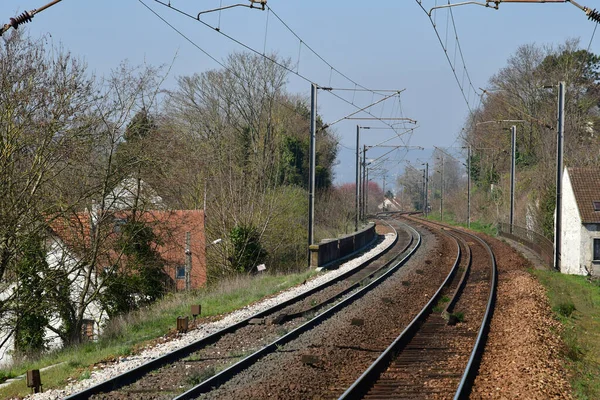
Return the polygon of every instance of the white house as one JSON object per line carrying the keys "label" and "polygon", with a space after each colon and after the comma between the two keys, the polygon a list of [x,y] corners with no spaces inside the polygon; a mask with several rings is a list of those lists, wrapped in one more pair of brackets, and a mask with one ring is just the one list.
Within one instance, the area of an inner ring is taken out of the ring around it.
{"label": "white house", "polygon": [[[50,269],[63,271],[67,276],[69,284],[71,301],[75,304],[83,290],[85,268],[81,268],[79,259],[58,236],[49,235],[46,240],[46,260]],[[85,339],[92,340],[96,339],[108,317],[102,308],[99,301],[93,301],[84,309],[84,318],[82,330],[82,334]],[[0,329],[0,367],[9,366],[12,361],[12,354],[14,350],[14,329]],[[63,323],[59,315],[50,315],[49,325],[44,332],[47,349],[54,349],[62,346],[62,339],[50,328],[59,329]],[[18,288],[18,283],[12,282],[0,292],[0,301],[10,299]],[[96,281],[95,271],[91,271],[91,280]],[[16,315],[8,315],[7,318],[16,319]]]}
{"label": "white house", "polygon": [[566,168],[563,177],[562,212],[561,243],[561,272],[569,274],[584,275],[600,275],[600,168]]}

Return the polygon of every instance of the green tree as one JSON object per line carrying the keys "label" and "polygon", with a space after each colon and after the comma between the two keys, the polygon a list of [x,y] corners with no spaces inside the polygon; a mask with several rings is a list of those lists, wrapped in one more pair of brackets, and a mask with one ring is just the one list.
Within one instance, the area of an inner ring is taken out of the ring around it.
{"label": "green tree", "polygon": [[45,258],[45,251],[43,239],[40,235],[35,233],[27,236],[24,241],[21,255],[16,265],[17,277],[17,293],[15,309],[16,309],[15,349],[17,353],[31,355],[46,350],[45,328],[49,321],[49,310],[44,287],[46,283],[45,277],[48,273],[48,265]]}
{"label": "green tree", "polygon": [[254,226],[238,225],[233,228],[228,235],[233,249],[230,258],[230,262],[234,270],[240,272],[252,272],[256,266],[264,262],[267,256],[267,253],[260,243],[260,236],[258,231]]}
{"label": "green tree", "polygon": [[108,280],[101,298],[104,307],[111,317],[136,309],[144,305],[150,304],[162,297],[169,290],[169,277],[164,271],[164,262],[156,250],[156,246],[159,241],[152,229],[146,222],[133,220],[121,225],[119,236],[114,249],[123,255],[122,262],[117,263],[110,269],[104,272],[104,278]]}

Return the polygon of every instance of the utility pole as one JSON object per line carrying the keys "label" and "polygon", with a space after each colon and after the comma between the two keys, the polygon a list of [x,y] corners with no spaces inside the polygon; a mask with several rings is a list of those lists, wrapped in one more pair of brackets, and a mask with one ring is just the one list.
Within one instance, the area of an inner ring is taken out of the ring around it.
{"label": "utility pole", "polygon": [[355,200],[355,231],[358,231],[360,212],[359,208],[360,204],[359,200],[360,192],[360,155],[359,157],[360,150],[359,146],[360,138],[360,127],[361,126],[357,125],[356,130],[356,177]]}
{"label": "utility pole", "polygon": [[558,107],[558,118],[557,141],[557,160],[556,183],[556,212],[555,235],[555,243],[554,266],[556,270],[560,271],[561,257],[561,238],[562,216],[562,212],[561,208],[562,204],[562,185],[563,163],[563,152],[564,130],[565,92],[565,81],[559,82]]}
{"label": "utility pole", "polygon": [[467,167],[468,180],[467,178],[467,227],[470,228],[470,217],[471,195],[471,147],[469,144],[468,148]]}
{"label": "utility pole", "polygon": [[444,158],[442,154],[441,157],[442,164],[441,175],[441,191],[440,206],[441,222],[443,222],[443,203],[444,183]]}
{"label": "utility pole", "polygon": [[425,171],[425,217],[429,216],[428,215],[428,186],[429,176],[428,167],[428,163],[425,163],[426,168],[425,169],[426,173]]}
{"label": "utility pole", "polygon": [[364,215],[366,221],[366,219],[368,214],[368,210],[369,190],[369,173],[368,168],[365,167],[366,173],[366,179],[365,196],[366,194],[365,203],[365,213]]}
{"label": "utility pole", "polygon": [[385,184],[386,176],[384,173],[383,178],[383,196],[382,211],[386,211],[385,204],[386,197]]}
{"label": "utility pole", "polygon": [[425,211],[426,205],[425,207],[426,199],[426,187],[425,189],[426,183],[426,175],[425,177],[426,172],[424,168],[423,170],[422,191],[423,191],[422,198],[422,209],[423,215],[425,215]]}
{"label": "utility pole", "polygon": [[361,211],[362,215],[362,219],[365,220],[366,218],[366,206],[365,208],[366,200],[366,149],[366,145],[363,145],[363,149],[362,166],[363,169],[362,174],[363,172],[362,179],[362,194],[363,192],[362,201],[362,207]]}
{"label": "utility pole", "polygon": [[513,125],[511,128],[511,168],[510,172],[511,176],[510,189],[510,218],[509,216],[510,231],[511,235],[513,233],[514,213],[514,207],[515,185],[515,178],[516,156],[516,126]]}
{"label": "utility pole", "polygon": [[[311,104],[310,123],[309,168],[309,192],[308,241],[309,246],[314,243],[314,217],[315,183],[316,153],[316,124],[317,102],[317,85],[313,83],[311,85]],[[308,251],[308,262],[310,266],[310,251]]]}

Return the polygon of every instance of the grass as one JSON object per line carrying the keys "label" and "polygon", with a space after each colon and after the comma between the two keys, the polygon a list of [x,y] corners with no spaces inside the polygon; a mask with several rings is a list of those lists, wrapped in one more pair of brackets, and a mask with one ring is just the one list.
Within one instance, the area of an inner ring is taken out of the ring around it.
{"label": "grass", "polygon": [[562,337],[565,344],[564,356],[566,365],[570,374],[570,381],[577,399],[600,399],[600,282],[581,276],[566,275],[551,271],[536,271],[532,272],[547,289],[550,302],[556,317],[564,326]]}
{"label": "grass", "polygon": [[[160,301],[149,307],[109,321],[101,338],[96,342],[90,342],[49,353],[36,360],[25,360],[15,363],[12,367],[0,369],[0,380],[16,377],[25,373],[30,369],[39,369],[52,365],[64,363],[40,373],[45,390],[64,386],[70,382],[86,378],[86,372],[96,363],[129,355],[148,341],[162,337],[175,327],[176,317],[190,314],[190,304],[202,304],[202,317],[212,317],[227,313],[301,283],[315,273],[307,271],[302,273],[279,275],[242,276],[223,281],[216,285],[188,293],[180,293],[169,295]],[[26,386],[25,380],[21,380],[0,390],[0,398],[8,398],[28,395],[31,391]]]}
{"label": "grass", "polygon": [[444,310],[446,303],[447,303],[451,300],[450,299],[449,297],[444,295],[438,300],[437,304],[433,307],[432,311],[436,313],[442,312]]}
{"label": "grass", "polygon": [[[486,234],[490,236],[497,236],[498,233],[496,225],[492,223],[485,223],[478,221],[471,221],[469,229]],[[444,218],[443,222],[449,225],[462,227],[466,228],[467,224],[464,222],[457,222],[452,214],[444,213]],[[430,213],[426,219],[434,221],[441,222],[439,213]]]}

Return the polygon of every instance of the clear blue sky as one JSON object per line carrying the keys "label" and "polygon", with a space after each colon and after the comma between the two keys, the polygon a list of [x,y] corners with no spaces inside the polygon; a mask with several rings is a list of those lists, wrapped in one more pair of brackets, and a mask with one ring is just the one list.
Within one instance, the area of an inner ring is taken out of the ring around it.
{"label": "clear blue sky", "polygon": [[[303,40],[333,66],[363,86],[376,89],[407,89],[401,96],[403,116],[418,120],[419,127],[410,139],[410,144],[426,147],[426,151],[411,151],[406,159],[428,159],[433,146],[452,146],[469,111],[429,20],[414,0],[347,1],[333,0],[269,0],[268,4]],[[64,0],[53,7],[37,15],[26,27],[34,37],[45,35],[87,61],[90,69],[98,75],[106,74],[126,58],[133,66],[146,62],[154,65],[169,64],[175,59],[170,78],[166,82],[167,88],[173,88],[176,76],[218,68],[217,64],[189,43],[149,11],[137,0],[108,0],[96,1]],[[581,38],[582,47],[587,47],[595,25],[587,19],[584,13],[571,4],[502,4],[498,10],[476,6],[465,6],[452,9],[466,64],[475,88],[486,87],[488,79],[501,67],[518,46],[526,43],[559,44],[570,38]],[[268,21],[266,49],[297,62],[299,43],[271,13],[237,8],[220,13],[220,29],[262,52],[265,45],[265,29]],[[151,0],[143,1],[210,54],[221,61],[229,52],[244,50],[218,33]],[[353,181],[356,121],[344,121],[335,126],[341,141],[339,163],[335,170],[337,183]],[[337,87],[354,88],[353,84],[330,70],[328,66],[302,48],[298,72],[321,85]],[[326,122],[331,122],[357,109],[322,91],[319,95],[319,112]],[[40,7],[50,0],[0,1],[0,22],[4,25],[15,13]],[[171,4],[192,14],[222,5],[234,4],[236,0],[171,0]],[[288,90],[309,97],[310,84],[290,74]],[[373,108],[373,114],[380,116],[399,116],[398,102],[391,101]],[[390,137],[391,132],[383,130],[364,131],[364,144],[374,145]],[[339,94],[361,106],[367,106],[373,98],[371,93],[348,93]],[[440,11],[436,18],[437,28],[445,41],[448,11]],[[218,13],[202,18],[211,25],[218,25]],[[448,47],[454,51],[452,25],[448,26]],[[389,181],[401,170],[403,163],[398,166],[388,165],[391,169]],[[598,0],[580,0],[583,5],[598,7]],[[593,52],[600,52],[600,37],[590,47]],[[358,121],[361,125],[382,126],[374,121]],[[424,0],[423,4],[428,9],[435,4],[435,0]],[[376,157],[384,151],[373,149],[368,157]],[[401,144],[399,139],[389,143]]]}

